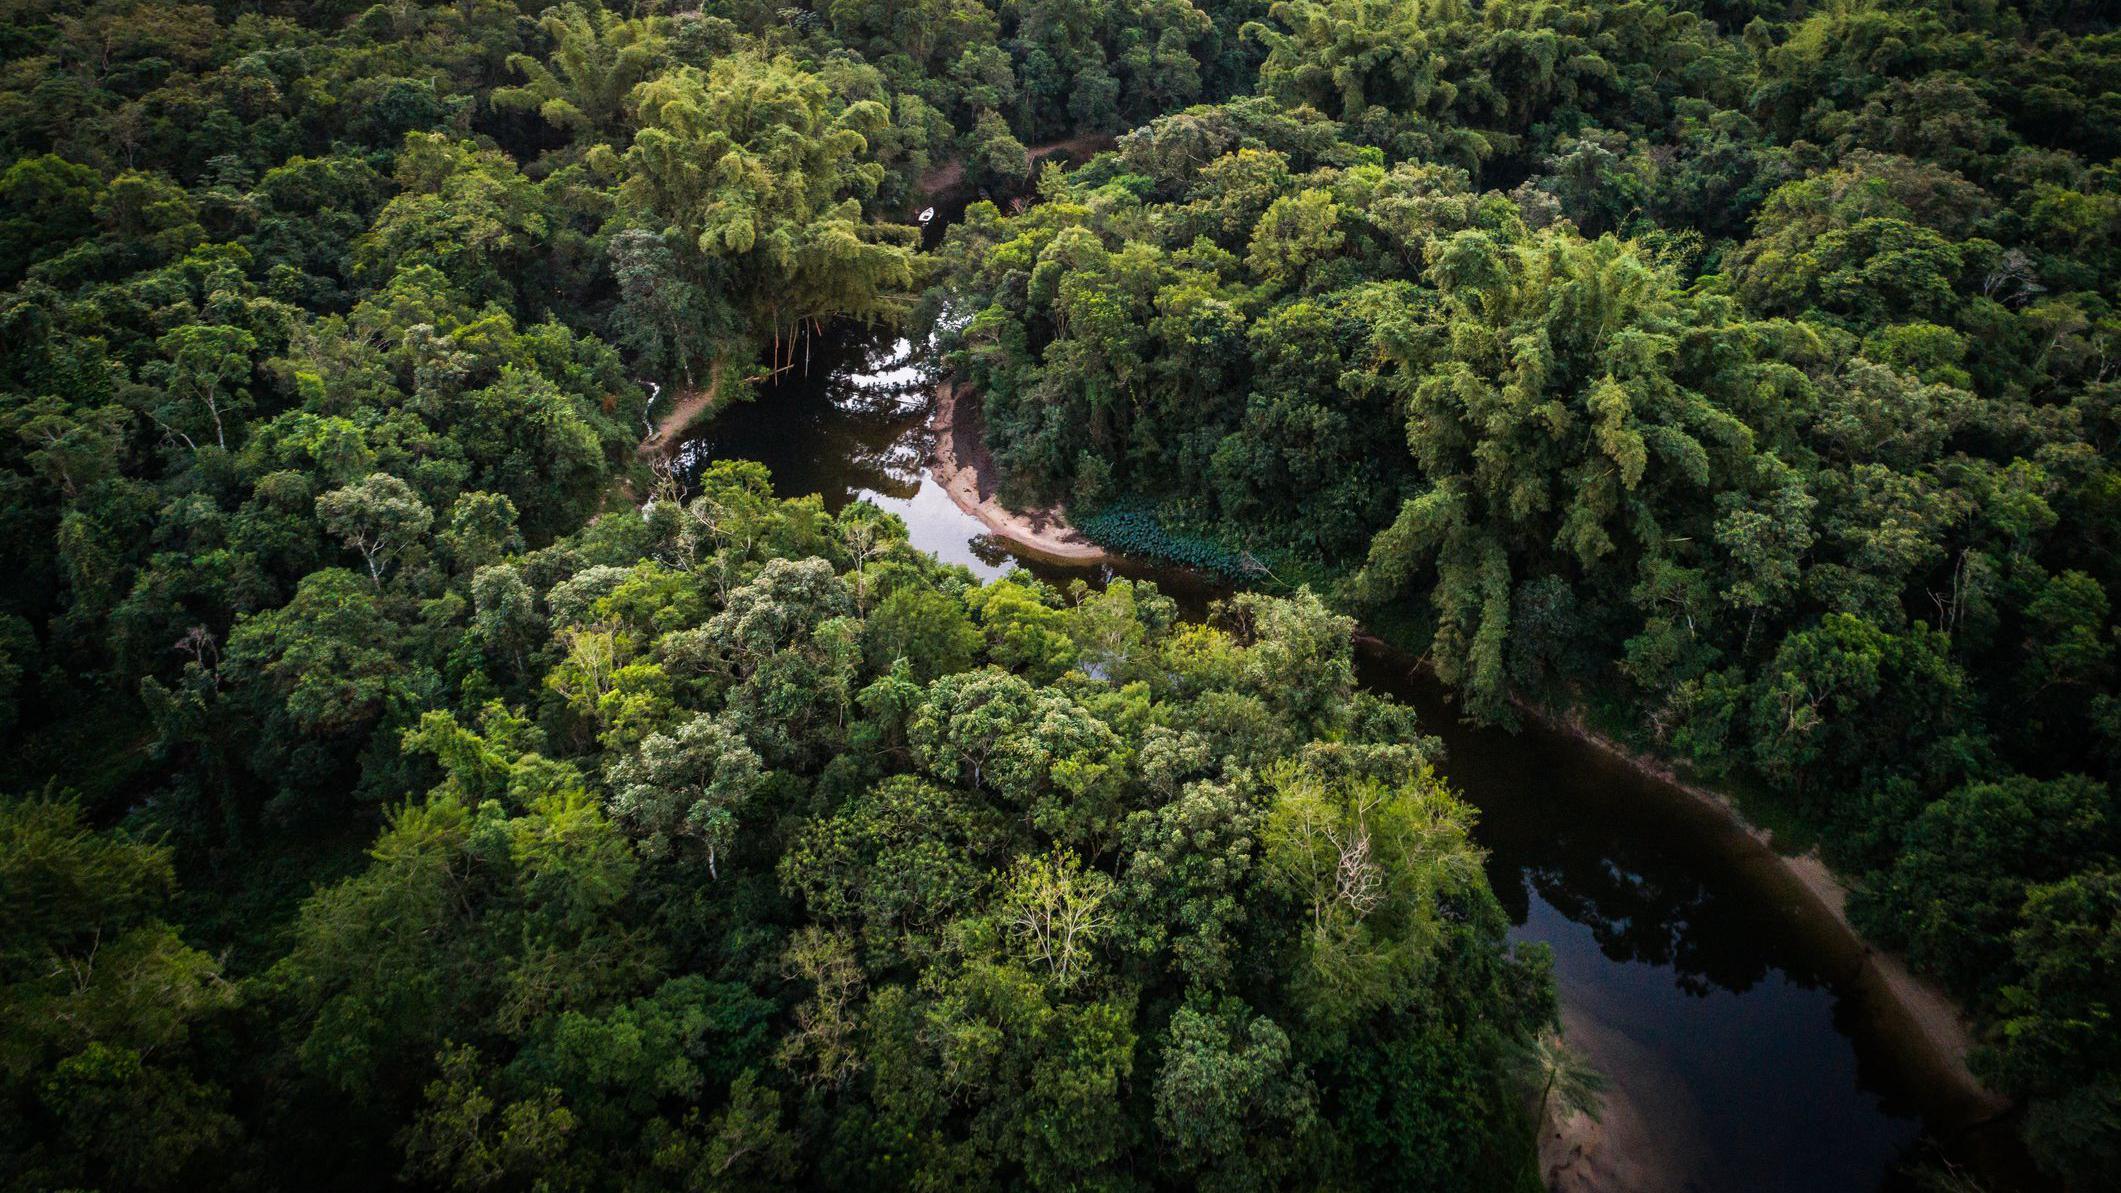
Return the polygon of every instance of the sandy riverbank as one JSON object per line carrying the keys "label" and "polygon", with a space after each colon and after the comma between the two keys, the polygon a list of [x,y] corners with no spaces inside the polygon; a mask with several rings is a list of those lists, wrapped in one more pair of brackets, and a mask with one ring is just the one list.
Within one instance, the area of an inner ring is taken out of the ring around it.
{"label": "sandy riverbank", "polygon": [[1964,1010],[1936,984],[1913,973],[1902,958],[1869,944],[1847,916],[1848,888],[1815,852],[1788,855],[1777,847],[1770,833],[1749,821],[1728,794],[1683,779],[1665,761],[1639,753],[1588,726],[1579,716],[1559,714],[1518,701],[1519,710],[1550,728],[1576,738],[1654,778],[1711,811],[1758,844],[1764,858],[1771,860],[1793,887],[1832,923],[1850,954],[1860,959],[1854,983],[1876,1016],[1900,1029],[1891,1035],[1907,1043],[1911,1053],[1904,1059],[1919,1066],[1932,1087],[1935,1105],[1951,1107],[1946,1119],[1960,1127],[1989,1121],[2009,1109],[2009,1101],[1980,1083],[1967,1061],[1977,1042]]}
{"label": "sandy riverbank", "polygon": [[[1924,1116],[1949,1128],[1972,1129],[1992,1122],[2010,1110],[2009,1101],[1985,1087],[1970,1070],[1967,1060],[1976,1042],[1966,1013],[1939,986],[1912,973],[1902,958],[1871,945],[1847,918],[1848,889],[1815,852],[1787,854],[1723,792],[1685,780],[1666,760],[1640,753],[1593,729],[1577,713],[1559,714],[1518,700],[1517,709],[1549,730],[1568,735],[1660,783],[1732,829],[1740,863],[1794,904],[1809,904],[1819,931],[1831,934],[1833,952],[1847,958],[1858,1014],[1871,1019],[1871,1037],[1888,1042],[1920,1096]],[[1557,1193],[1642,1193],[1703,1187],[1702,1175],[1714,1170],[1714,1156],[1690,1153],[1682,1142],[1695,1136],[1678,1125],[1695,1110],[1683,1091],[1663,1080],[1648,1056],[1589,1008],[1563,1006],[1564,1039],[1608,1078],[1599,1121],[1577,1114],[1552,1115],[1542,1124],[1539,1154],[1542,1182]]]}
{"label": "sandy riverbank", "polygon": [[1699,1111],[1681,1081],[1644,1046],[1581,1008],[1565,1005],[1561,1011],[1563,1035],[1570,1048],[1596,1065],[1606,1079],[1597,1119],[1551,1104],[1541,1130],[1537,1159],[1543,1186],[1555,1193],[1684,1193],[1707,1186],[1714,1173],[1714,1157],[1706,1152]]}
{"label": "sandy riverbank", "polygon": [[688,429],[708,415],[719,402],[722,386],[722,366],[719,360],[711,367],[708,384],[704,389],[675,390],[660,413],[653,412],[652,429],[637,445],[637,456],[650,460],[670,455],[683,440]]}
{"label": "sandy riverbank", "polygon": [[933,445],[929,462],[932,474],[958,507],[979,520],[993,535],[1037,557],[1075,564],[1099,563],[1111,558],[1108,552],[1075,530],[1058,507],[1026,511],[1011,510],[996,499],[995,471],[984,445],[978,406],[969,385],[947,380],[937,387],[930,423]]}

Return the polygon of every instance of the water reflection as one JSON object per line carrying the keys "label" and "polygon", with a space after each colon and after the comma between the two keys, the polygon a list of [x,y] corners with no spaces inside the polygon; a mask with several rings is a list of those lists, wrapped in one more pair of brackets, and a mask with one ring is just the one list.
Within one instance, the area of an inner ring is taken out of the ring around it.
{"label": "water reflection", "polygon": [[819,493],[832,510],[858,498],[868,500],[905,520],[915,543],[987,580],[1005,573],[1016,561],[977,519],[959,509],[925,467],[932,440],[926,422],[936,374],[924,344],[874,330],[820,339],[806,371],[799,368],[765,389],[757,399],[732,405],[678,451],[680,474],[689,482],[714,459],[756,459],[772,469],[776,490],[786,495]]}

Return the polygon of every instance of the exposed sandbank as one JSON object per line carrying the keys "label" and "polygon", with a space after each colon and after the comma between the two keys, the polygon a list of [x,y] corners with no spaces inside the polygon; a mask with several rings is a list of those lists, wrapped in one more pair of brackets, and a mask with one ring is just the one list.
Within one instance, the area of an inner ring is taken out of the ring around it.
{"label": "exposed sandbank", "polygon": [[662,412],[653,417],[653,428],[637,445],[637,455],[644,459],[652,460],[670,455],[684,439],[689,428],[710,414],[719,403],[722,386],[722,364],[718,359],[710,370],[709,381],[705,388],[676,390]]}
{"label": "exposed sandbank", "polygon": [[1576,714],[1560,714],[1517,700],[1517,709],[1552,729],[1574,737],[1614,757],[1715,813],[1757,844],[1761,852],[1842,937],[1841,945],[1859,962],[1852,984],[1888,1031],[1884,1036],[1901,1044],[1904,1062],[1917,1066],[1930,1088],[1931,1111],[1953,1126],[1967,1127],[1991,1120],[2009,1109],[2010,1101],[1984,1086],[1967,1065],[1976,1042],[1968,1016],[1939,985],[1912,972],[1901,957],[1870,944],[1847,918],[1848,888],[1814,851],[1790,855],[1777,848],[1770,832],[1750,822],[1728,794],[1684,779],[1663,760],[1637,752],[1590,727]]}
{"label": "exposed sandbank", "polygon": [[929,463],[933,476],[960,509],[973,516],[996,537],[1041,558],[1080,565],[1104,562],[1111,555],[1072,526],[1058,507],[1027,511],[1012,510],[997,501],[993,465],[984,445],[978,406],[969,385],[947,380],[938,386],[930,419],[933,442]]}

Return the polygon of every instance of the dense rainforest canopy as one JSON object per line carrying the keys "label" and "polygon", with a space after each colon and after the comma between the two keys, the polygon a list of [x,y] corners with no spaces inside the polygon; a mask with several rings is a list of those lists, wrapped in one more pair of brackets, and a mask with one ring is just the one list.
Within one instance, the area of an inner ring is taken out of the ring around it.
{"label": "dense rainforest canopy", "polygon": [[[1982,1025],[1981,1074],[2023,1104],[2033,1154],[2082,1189],[2121,1167],[2121,718],[2112,599],[2121,583],[2121,40],[2103,6],[2062,0],[1330,0],[837,0],[829,5],[18,0],[0,13],[0,1176],[19,1188],[1393,1187],[1526,1188],[1540,1104],[1568,1079],[1544,952],[1510,947],[1460,804],[1409,711],[1353,687],[1351,616],[1420,644],[1475,718],[1572,703],[1793,817],[1856,883],[1859,922],[1960,996]],[[763,468],[718,461],[681,490],[634,457],[651,386],[740,397],[833,321],[931,322],[985,401],[987,438],[1014,496],[1069,501],[1091,527],[1150,551],[1197,543],[1312,586],[1234,599],[1198,625],[1147,584],[1069,589],[938,565],[872,506],[775,499]],[[1005,201],[975,205],[934,255],[907,222],[934,176]],[[1120,135],[1113,153],[1033,181],[1028,147],[1084,131]]]}
{"label": "dense rainforest canopy", "polygon": [[2092,1188],[2121,1165],[2121,734],[2113,599],[2121,590],[2121,40],[2084,5],[1290,4],[1240,32],[1266,49],[1255,95],[1157,117],[1088,169],[1043,180],[1044,202],[1013,218],[976,206],[945,249],[957,358],[984,391],[989,444],[1022,499],[1067,498],[1127,545],[1321,580],[1346,608],[1420,646],[1475,717],[1510,720],[1513,700],[1582,707],[1629,738],[1760,797],[1822,838],[1828,858],[1855,880],[1857,923],[1947,985],[1986,1027],[1977,1071],[2030,1106],[2024,1127],[2042,1162]]}

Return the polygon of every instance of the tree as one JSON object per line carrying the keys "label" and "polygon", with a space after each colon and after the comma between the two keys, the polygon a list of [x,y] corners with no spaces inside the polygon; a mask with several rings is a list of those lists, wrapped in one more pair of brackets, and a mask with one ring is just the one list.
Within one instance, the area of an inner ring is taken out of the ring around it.
{"label": "tree", "polygon": [[1968,784],[1925,808],[1909,828],[1901,855],[1870,887],[1861,909],[1865,922],[1894,942],[1904,942],[1912,960],[1942,977],[1963,998],[1991,996],[2010,974],[2012,935],[2031,889],[2110,860],[2121,842],[2104,787],[2078,775],[2044,782],[2023,775],[1997,782]]}
{"label": "tree", "polygon": [[1220,1009],[1189,1005],[1173,1015],[1164,1062],[1155,1086],[1156,1125],[1173,1152],[1173,1166],[1211,1189],[1261,1189],[1279,1187],[1300,1159],[1304,1140],[1315,1127],[1315,1093],[1306,1074],[1294,1062],[1290,1040],[1272,1020],[1251,1015],[1239,1004]]}
{"label": "tree", "polygon": [[618,132],[629,96],[661,66],[666,47],[657,18],[626,19],[618,17],[602,7],[569,4],[546,10],[536,25],[552,46],[545,61],[522,53],[509,56],[509,66],[525,77],[524,86],[494,89],[491,99],[498,108],[536,111],[545,121],[583,143]]}
{"label": "tree", "polygon": [[1742,425],[1711,402],[1680,369],[1679,333],[1690,318],[1668,273],[1611,236],[1589,243],[1562,230],[1547,229],[1518,244],[1500,244],[1486,231],[1463,231],[1436,247],[1427,271],[1441,298],[1432,315],[1381,332],[1385,349],[1401,362],[1408,405],[1407,442],[1426,487],[1373,542],[1360,589],[1374,599],[1401,590],[1418,571],[1433,569],[1437,628],[1432,647],[1443,678],[1466,686],[1476,715],[1501,715],[1511,597],[1527,562],[1549,560],[1590,574],[1666,549],[1658,511],[1714,490],[1716,477],[1734,467],[1749,443]]}
{"label": "tree", "polygon": [[1313,266],[1334,260],[1346,237],[1338,228],[1339,213],[1329,194],[1320,190],[1305,190],[1293,196],[1281,196],[1270,205],[1252,235],[1247,262],[1253,273],[1272,286],[1303,290]]}
{"label": "tree", "polygon": [[1060,842],[1101,843],[1114,829],[1126,757],[1123,744],[1111,727],[1069,697],[991,668],[945,676],[931,685],[908,730],[915,758],[934,778],[992,794],[1039,831]]}
{"label": "tree", "polygon": [[1465,810],[1448,797],[1433,774],[1423,772],[1404,785],[1363,778],[1328,779],[1285,762],[1268,776],[1274,797],[1262,830],[1265,865],[1277,889],[1298,908],[1303,923],[1293,981],[1305,1018],[1328,1031],[1341,1030],[1375,1012],[1406,1006],[1415,995],[1419,973],[1445,932],[1437,916],[1438,901],[1478,886],[1481,876]]}
{"label": "tree", "polygon": [[2016,972],[2024,975],[2002,991],[2003,1015],[1989,1046],[1976,1056],[1978,1071],[2007,1091],[2031,1099],[2026,1140],[2044,1166],[2070,1180],[2092,1177],[2114,1164],[2121,1141],[2121,1052],[2109,1027],[2115,1010],[2115,990],[2121,987],[2121,875],[2110,869],[2096,868],[2029,891],[2011,941]]}
{"label": "tree", "polygon": [[405,666],[399,655],[396,631],[377,605],[373,586],[361,586],[353,573],[340,569],[323,569],[304,578],[289,604],[245,621],[231,632],[227,650],[228,678],[240,684],[255,683],[288,715],[297,731],[308,735],[351,731],[378,716],[400,689]]}
{"label": "tree", "polygon": [[939,931],[953,918],[975,913],[993,886],[992,867],[1012,841],[1004,820],[992,809],[958,791],[905,775],[893,775],[879,782],[831,815],[810,820],[778,862],[782,889],[801,898],[810,916],[825,923],[859,925],[865,949],[878,958],[919,958],[935,948]]}
{"label": "tree", "polygon": [[357,483],[325,493],[316,500],[319,517],[327,529],[362,557],[374,585],[380,590],[388,565],[419,541],[433,521],[433,510],[403,481],[387,473],[373,473]]}
{"label": "tree", "polygon": [[[1119,897],[1122,914],[1116,934],[1137,936],[1136,947],[1168,947],[1175,966],[1192,981],[1205,987],[1226,981],[1244,942],[1245,908],[1255,895],[1255,848],[1261,813],[1240,786],[1201,780],[1186,784],[1174,799],[1158,808],[1132,813],[1123,829],[1124,866]],[[1170,735],[1144,741],[1143,777],[1154,776],[1164,756],[1181,765],[1210,770],[1205,741]]]}
{"label": "tree", "polygon": [[889,114],[873,100],[837,105],[825,83],[786,59],[739,54],[717,60],[707,71],[683,66],[643,85],[635,97],[641,126],[630,148],[611,166],[622,171],[621,200],[642,221],[675,229],[695,281],[719,280],[755,338],[772,341],[776,368],[791,363],[796,338],[826,319],[844,316],[870,321],[898,315],[914,280],[913,229],[864,222],[860,200],[882,181],[882,167],[861,161],[867,133],[884,126]]}
{"label": "tree", "polygon": [[499,1105],[480,1085],[480,1063],[476,1049],[461,1045],[442,1049],[435,1058],[441,1075],[425,1087],[425,1103],[406,1138],[406,1178],[428,1181],[453,1190],[483,1190],[512,1175],[520,1179],[552,1169],[574,1126],[574,1116],[561,1104],[557,1091],[549,1090],[536,1099]]}
{"label": "tree", "polygon": [[1052,591],[1006,578],[968,595],[968,602],[986,633],[990,652],[998,664],[1021,670],[1036,681],[1050,680],[1077,663],[1079,651],[1067,632],[1067,617],[1052,605]]}
{"label": "tree", "polygon": [[1534,1120],[1543,1130],[1549,1114],[1557,1105],[1562,1114],[1582,1115],[1596,1122],[1601,1112],[1601,1093],[1606,1084],[1604,1076],[1589,1065],[1585,1058],[1568,1047],[1559,1032],[1549,1031],[1539,1035],[1525,1047],[1521,1058],[1528,1083],[1538,1090],[1538,1107]]}
{"label": "tree", "polygon": [[94,211],[104,185],[96,170],[53,154],[17,157],[0,176],[0,233],[0,279],[12,284],[34,263],[54,255],[73,242],[88,236],[94,229]]}
{"label": "tree", "polygon": [[719,877],[718,856],[726,852],[735,835],[737,809],[747,802],[760,781],[759,756],[721,720],[704,713],[686,722],[673,733],[648,735],[634,755],[621,758],[612,764],[613,816],[633,834],[648,857],[665,857],[684,842],[703,852],[710,876]]}
{"label": "tree", "polygon": [[888,671],[895,660],[906,659],[915,677],[923,681],[972,668],[985,641],[967,614],[962,602],[950,595],[919,586],[906,586],[894,590],[881,601],[867,622],[867,651],[871,667],[880,672]]}
{"label": "tree", "polygon": [[1014,947],[1036,967],[1043,968],[1060,989],[1065,990],[1083,981],[1095,965],[1098,948],[1112,921],[1104,907],[1114,887],[1108,875],[1084,869],[1075,857],[1057,851],[1046,856],[1021,858],[1003,881],[1000,894],[1001,921]]}
{"label": "tree", "polygon": [[454,569],[461,575],[470,575],[499,562],[508,554],[521,549],[522,543],[516,527],[517,513],[513,502],[504,495],[474,491],[460,494],[449,509],[449,526],[439,537],[451,557]]}
{"label": "tree", "polygon": [[164,358],[151,367],[148,375],[159,382],[170,400],[164,411],[154,416],[167,435],[183,440],[189,450],[198,450],[191,431],[201,429],[196,415],[203,413],[210,424],[216,447],[228,450],[228,424],[242,416],[252,404],[247,386],[257,342],[250,333],[235,327],[189,324],[166,333],[156,343]]}
{"label": "tree", "polygon": [[125,432],[125,410],[115,404],[83,409],[72,407],[61,399],[49,396],[21,402],[0,415],[0,427],[10,431],[26,450],[24,459],[34,470],[70,500],[113,473]]}
{"label": "tree", "polygon": [[1260,69],[1261,87],[1290,107],[1307,104],[1338,118],[1354,119],[1373,106],[1412,114],[1425,108],[1433,95],[1449,96],[1448,83],[1440,87],[1436,78],[1437,63],[1419,23],[1420,6],[1389,0],[1340,8],[1302,1],[1276,4],[1268,11],[1274,20],[1290,29],[1285,34],[1259,22],[1246,23],[1241,32],[1269,47]]}
{"label": "tree", "polygon": [[784,956],[786,977],[809,984],[811,999],[796,1009],[794,1029],[784,1038],[779,1055],[782,1064],[796,1070],[805,1083],[832,1088],[846,1085],[864,1064],[857,1042],[862,1010],[857,1003],[867,981],[846,936],[813,926],[796,933]]}
{"label": "tree", "polygon": [[993,108],[979,112],[969,139],[969,158],[977,167],[976,177],[991,180],[991,185],[1007,189],[1019,184],[1031,173],[1031,162],[1025,147],[1012,133],[1006,121]]}
{"label": "tree", "polygon": [[620,291],[619,317],[614,320],[614,339],[630,349],[644,371],[655,377],[681,378],[688,389],[696,388],[698,373],[711,361],[706,351],[714,342],[734,336],[726,310],[710,297],[710,290],[684,276],[678,254],[663,235],[643,229],[626,229],[610,239],[612,271]]}
{"label": "tree", "polygon": [[1353,662],[1354,619],[1330,611],[1314,592],[1302,588],[1291,598],[1269,601],[1248,593],[1235,598],[1230,607],[1249,642],[1243,656],[1243,678],[1248,689],[1264,694],[1278,710],[1313,732],[1328,733],[1344,710],[1355,685]]}
{"label": "tree", "polygon": [[162,915],[175,884],[169,850],[89,829],[74,803],[56,798],[0,798],[0,903],[11,909],[0,937],[0,1020],[6,1044],[0,1051],[0,1098],[8,1107],[9,1129],[0,1132],[0,1150],[12,1170],[51,1185],[102,1182],[140,1188],[179,1188],[239,1135],[224,1089],[194,1074],[189,1037],[239,1001],[215,959],[187,945]]}
{"label": "tree", "polygon": [[793,1179],[799,1170],[800,1140],[781,1126],[781,1092],[761,1083],[757,1070],[747,1070],[732,1085],[727,1106],[703,1123],[695,1110],[675,1137],[654,1151],[657,1169],[676,1174],[691,1188],[767,1187]]}
{"label": "tree", "polygon": [[462,296],[477,302],[510,297],[525,272],[525,251],[550,236],[552,226],[539,192],[506,155],[438,132],[409,134],[397,158],[395,176],[400,191],[379,212],[371,228],[354,245],[355,272],[379,281],[411,268],[430,267]]}

